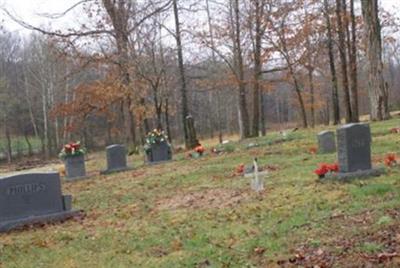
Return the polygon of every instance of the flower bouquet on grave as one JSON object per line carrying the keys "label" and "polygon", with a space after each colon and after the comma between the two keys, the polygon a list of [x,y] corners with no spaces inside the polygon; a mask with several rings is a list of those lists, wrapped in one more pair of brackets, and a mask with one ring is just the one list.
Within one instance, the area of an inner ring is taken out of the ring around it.
{"label": "flower bouquet on grave", "polygon": [[330,173],[337,173],[339,170],[339,165],[335,163],[336,164],[332,164],[323,163],[319,164],[319,168],[314,171],[315,174],[319,176],[320,179],[325,178],[326,175]]}
{"label": "flower bouquet on grave", "polygon": [[82,147],[81,146],[79,141],[77,142],[73,142],[65,145],[59,154],[59,158],[63,160],[67,159],[65,158],[73,157],[82,156],[86,154],[86,149]]}
{"label": "flower bouquet on grave", "polygon": [[151,151],[152,146],[158,144],[163,143],[165,142],[169,147],[170,145],[168,142],[168,136],[162,130],[154,129],[154,130],[148,133],[146,137],[144,148],[144,149],[147,154],[150,150]]}
{"label": "flower bouquet on grave", "polygon": [[203,155],[205,151],[205,149],[198,141],[197,144],[195,148],[194,147],[193,152],[189,153],[189,157],[192,158],[196,159],[202,156],[203,156]]}
{"label": "flower bouquet on grave", "polygon": [[386,166],[390,168],[391,167],[393,167],[397,165],[397,159],[396,155],[391,153],[386,156],[384,161]]}

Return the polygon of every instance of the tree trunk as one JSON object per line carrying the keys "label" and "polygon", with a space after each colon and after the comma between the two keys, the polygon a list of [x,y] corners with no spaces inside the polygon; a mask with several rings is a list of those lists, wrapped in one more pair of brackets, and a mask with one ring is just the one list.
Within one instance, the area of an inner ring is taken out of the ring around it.
{"label": "tree trunk", "polygon": [[237,77],[238,81],[239,89],[238,93],[239,93],[238,99],[239,103],[239,124],[241,124],[241,138],[248,138],[250,135],[249,121],[249,117],[247,109],[246,92],[246,87],[244,79],[244,71],[242,50],[241,39],[240,19],[239,0],[234,0],[234,4],[233,8],[234,14],[234,38],[235,48],[236,48],[234,52],[236,60]]}
{"label": "tree trunk", "polygon": [[261,132],[262,136],[266,136],[266,128],[265,111],[265,93],[261,92],[260,104],[261,116],[260,121],[261,119],[260,125],[261,123]]}
{"label": "tree trunk", "polygon": [[351,86],[350,90],[351,98],[352,122],[359,122],[358,92],[358,88],[357,65],[357,46],[356,41],[357,43],[356,23],[354,9],[354,0],[350,0],[350,6],[351,28],[351,39],[349,52],[350,70],[350,76]]}
{"label": "tree trunk", "polygon": [[310,101],[311,123],[311,127],[314,128],[315,126],[315,104],[314,87],[313,72],[313,68],[309,67],[308,70],[308,77],[310,89]]}
{"label": "tree trunk", "polygon": [[253,123],[252,136],[255,137],[259,136],[260,128],[260,81],[262,66],[261,60],[262,38],[262,27],[263,3],[260,2],[260,0],[255,0],[254,3],[255,28],[254,45],[254,63],[253,86]]}
{"label": "tree trunk", "polygon": [[324,13],[326,21],[327,29],[328,47],[329,61],[332,83],[332,97],[333,119],[333,124],[337,126],[340,122],[340,112],[339,103],[338,86],[338,82],[336,72],[335,61],[333,47],[333,41],[331,24],[329,14],[329,9],[328,0],[324,0]]}
{"label": "tree trunk", "polygon": [[337,29],[339,40],[338,44],[340,57],[341,66],[342,74],[342,84],[344,96],[345,114],[345,119],[347,123],[351,122],[352,116],[349,89],[349,85],[347,69],[346,45],[346,41],[345,34],[346,32],[343,23],[344,14],[343,7],[341,0],[336,0],[336,5],[337,25]]}
{"label": "tree trunk", "polygon": [[181,110],[182,108],[181,114],[183,125],[185,141],[185,146],[188,150],[194,148],[197,144],[197,139],[195,129],[190,133],[188,133],[188,127],[186,117],[190,116],[188,107],[187,92],[186,84],[185,71],[183,61],[183,56],[181,38],[181,34],[179,16],[177,2],[177,0],[172,0],[173,6],[175,22],[175,35],[177,47],[178,61],[180,79],[181,89],[180,87],[181,95]]}
{"label": "tree trunk", "polygon": [[44,138],[43,142],[44,148],[45,159],[49,159],[49,153],[50,155],[49,148],[49,134],[48,123],[48,119],[47,114],[48,116],[47,105],[47,97],[48,93],[46,89],[44,88],[42,88],[42,105],[43,125],[43,132]]}
{"label": "tree trunk", "polygon": [[32,156],[33,154],[32,144],[31,143],[29,139],[29,133],[26,131],[24,131],[24,137],[28,147],[28,156]]}
{"label": "tree trunk", "polygon": [[343,25],[343,19],[345,15],[343,9],[342,0],[336,0],[336,10],[337,22],[338,30],[337,28],[339,38],[339,42],[338,47],[339,45],[340,64],[342,69],[342,84],[344,97],[345,113],[347,123],[351,122],[352,117],[350,100],[349,85],[349,81],[347,73],[347,67],[346,46],[346,42],[345,29]]}
{"label": "tree trunk", "polygon": [[7,151],[6,149],[7,156],[7,160],[9,164],[12,162],[12,144],[11,137],[8,124],[8,122],[7,124],[8,118],[6,118],[5,127],[4,125],[6,139],[7,143]]}
{"label": "tree trunk", "polygon": [[172,142],[172,138],[170,126],[169,115],[169,100],[167,97],[165,100],[165,111],[164,113],[165,117],[165,121],[167,133],[168,139],[170,143]]}
{"label": "tree trunk", "polygon": [[[215,52],[214,33],[213,31],[211,17],[209,4],[209,0],[206,0],[206,6],[208,25],[209,29],[210,39],[212,51],[212,56],[213,66],[211,67],[215,68],[217,66],[217,62]],[[223,140],[222,126],[221,117],[221,108],[220,93],[218,89],[216,87],[216,83],[214,83],[213,86],[213,90],[216,90],[217,106],[217,111],[218,131],[219,143],[221,144]]]}
{"label": "tree trunk", "polygon": [[302,94],[301,95],[301,90],[300,85],[294,72],[293,68],[291,64],[289,64],[289,72],[292,78],[294,84],[294,88],[299,102],[301,113],[303,129],[308,127],[307,115],[305,106]]}
{"label": "tree trunk", "polygon": [[361,0],[362,8],[362,12],[364,20],[364,27],[367,44],[368,72],[368,87],[371,106],[371,120],[382,120],[389,119],[390,117],[388,101],[388,94],[383,75],[382,51],[381,28],[378,13],[378,0]]}

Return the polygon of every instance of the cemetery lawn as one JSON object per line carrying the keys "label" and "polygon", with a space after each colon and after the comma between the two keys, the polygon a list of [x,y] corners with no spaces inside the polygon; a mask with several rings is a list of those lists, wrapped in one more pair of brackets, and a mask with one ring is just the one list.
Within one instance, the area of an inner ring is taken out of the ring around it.
{"label": "cemetery lawn", "polygon": [[[370,264],[374,267],[400,267],[400,220],[400,167],[390,168],[384,176],[365,180],[355,180],[349,183],[320,182],[313,172],[319,162],[336,162],[336,154],[316,155],[310,153],[310,149],[316,146],[316,135],[323,128],[311,130],[301,130],[289,134],[286,141],[281,143],[279,133],[268,133],[267,137],[235,143],[226,149],[236,151],[219,155],[207,155],[199,160],[187,159],[187,153],[174,155],[175,161],[153,166],[144,166],[142,157],[136,156],[130,157],[129,162],[134,164],[136,170],[108,175],[94,175],[89,180],[63,184],[63,192],[74,195],[73,208],[85,209],[85,216],[56,225],[51,225],[0,235],[0,267],[194,267],[289,267],[318,265],[322,267],[357,267]],[[398,119],[371,124],[373,139],[372,149],[374,165],[382,165],[387,152],[399,153],[400,134],[391,134],[389,130],[398,126]],[[271,172],[265,183],[266,190],[260,195],[250,191],[249,180],[234,174],[237,166],[242,163],[251,164],[251,157],[257,157],[261,166],[268,165]],[[86,168],[93,174],[105,167],[104,154],[91,154]],[[259,143],[259,147],[247,149],[248,143]],[[208,150],[212,147],[208,144],[204,144]]]}

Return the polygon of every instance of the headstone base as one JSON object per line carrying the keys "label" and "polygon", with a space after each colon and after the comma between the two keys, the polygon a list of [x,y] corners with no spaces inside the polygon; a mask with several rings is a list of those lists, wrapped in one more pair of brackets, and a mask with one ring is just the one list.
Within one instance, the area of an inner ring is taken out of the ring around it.
{"label": "headstone base", "polygon": [[7,232],[27,226],[32,225],[44,223],[51,223],[63,221],[71,218],[80,214],[81,212],[82,211],[73,210],[71,211],[66,211],[55,213],[45,215],[35,216],[20,219],[1,222],[0,223],[0,233],[4,233]]}
{"label": "headstone base", "polygon": [[106,170],[100,171],[100,174],[103,175],[108,175],[114,173],[129,171],[135,169],[131,167],[125,167],[123,168],[108,170]]}
{"label": "headstone base", "polygon": [[326,176],[321,180],[325,180],[327,179],[329,180],[346,181],[354,179],[363,179],[373,177],[377,177],[385,173],[385,169],[383,168],[374,168],[372,169],[346,173],[338,173],[330,174]]}

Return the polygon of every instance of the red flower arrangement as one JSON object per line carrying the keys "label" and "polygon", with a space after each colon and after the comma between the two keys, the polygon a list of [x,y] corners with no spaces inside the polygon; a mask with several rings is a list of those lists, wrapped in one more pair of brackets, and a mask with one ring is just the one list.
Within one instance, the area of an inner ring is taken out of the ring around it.
{"label": "red flower arrangement", "polygon": [[397,159],[395,154],[388,154],[385,158],[385,160],[384,161],[386,166],[391,167],[395,166],[397,163]]}
{"label": "red flower arrangement", "polygon": [[313,172],[319,176],[319,178],[324,178],[327,173],[337,173],[339,170],[339,165],[336,163],[332,164],[323,163],[319,164],[319,166],[320,167]]}
{"label": "red flower arrangement", "polygon": [[199,145],[195,147],[194,150],[196,152],[200,155],[202,155],[204,153],[205,149],[202,145]]}
{"label": "red flower arrangement", "polygon": [[60,158],[63,159],[70,157],[84,155],[86,152],[86,150],[82,148],[81,147],[80,142],[75,142],[77,143],[71,142],[73,143],[66,144],[63,148],[59,155]]}
{"label": "red flower arrangement", "polygon": [[245,167],[245,165],[243,164],[241,164],[237,166],[236,169],[236,174],[240,175],[244,173]]}

